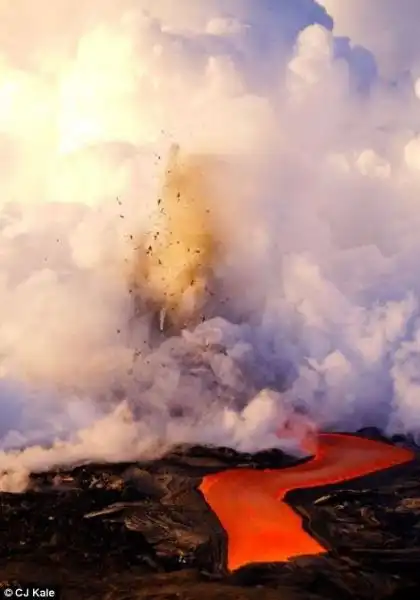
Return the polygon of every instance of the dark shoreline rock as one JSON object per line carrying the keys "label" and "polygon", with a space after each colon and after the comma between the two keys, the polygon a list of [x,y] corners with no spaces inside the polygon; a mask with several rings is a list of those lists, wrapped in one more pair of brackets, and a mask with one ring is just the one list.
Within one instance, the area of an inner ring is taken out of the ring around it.
{"label": "dark shoreline rock", "polygon": [[278,451],[269,451],[255,455],[241,454],[229,449],[196,447],[179,448],[160,460],[149,463],[80,466],[31,476],[30,490],[22,494],[0,493],[0,582],[38,583],[62,585],[64,599],[153,600],[282,600],[371,599],[409,597],[416,591],[420,559],[420,466],[418,462],[340,485],[292,491],[286,499],[304,518],[305,528],[330,549],[326,555],[300,558],[285,564],[251,565],[232,574],[226,573],[225,564],[227,541],[225,532],[197,489],[204,475],[233,467],[278,468],[292,464],[293,459]]}

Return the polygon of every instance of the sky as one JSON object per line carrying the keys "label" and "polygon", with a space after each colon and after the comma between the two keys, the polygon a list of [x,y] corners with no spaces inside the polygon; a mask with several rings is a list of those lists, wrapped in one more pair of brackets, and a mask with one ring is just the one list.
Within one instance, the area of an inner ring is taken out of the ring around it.
{"label": "sky", "polygon": [[[375,424],[388,434],[420,435],[419,377],[420,351],[418,258],[420,214],[420,43],[416,29],[420,8],[416,0],[159,0],[94,0],[90,3],[56,0],[53,5],[28,0],[0,1],[0,443],[0,490],[23,490],[30,471],[91,460],[115,461],[157,456],[176,443],[224,444],[247,452],[275,446],[293,450],[307,429],[350,431]],[[151,342],[148,315],[133,324],[126,278],[135,253],[133,241],[153,227],[168,153],[175,142],[187,156],[209,156],[222,167],[209,175],[212,209],[217,216],[223,252],[216,271],[230,295],[230,314],[216,297],[213,318],[160,343]]]}

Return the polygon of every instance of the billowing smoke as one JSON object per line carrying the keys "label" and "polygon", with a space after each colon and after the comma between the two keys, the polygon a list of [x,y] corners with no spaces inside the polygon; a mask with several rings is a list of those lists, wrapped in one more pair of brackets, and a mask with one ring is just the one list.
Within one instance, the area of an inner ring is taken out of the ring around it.
{"label": "billowing smoke", "polygon": [[[420,342],[418,257],[420,250],[420,189],[419,80],[420,53],[415,27],[418,2],[370,2],[366,20],[362,2],[297,0],[178,0],[99,0],[88,5],[61,0],[51,4],[0,1],[0,417],[0,472],[2,489],[22,489],[29,471],[92,460],[112,461],[157,456],[176,443],[222,444],[248,451],[274,446],[289,447],[311,427],[352,430],[361,426],[378,425],[387,433],[420,434]],[[181,159],[168,175],[171,150],[178,145]]]}

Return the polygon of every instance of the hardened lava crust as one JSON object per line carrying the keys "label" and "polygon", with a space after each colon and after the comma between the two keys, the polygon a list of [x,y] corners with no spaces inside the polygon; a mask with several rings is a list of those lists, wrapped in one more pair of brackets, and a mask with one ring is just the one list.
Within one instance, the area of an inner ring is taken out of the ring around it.
{"label": "hardened lava crust", "polygon": [[[228,571],[228,536],[200,489],[205,477],[228,470],[250,468],[260,470],[293,468],[297,460],[277,450],[251,454],[238,453],[228,448],[207,448],[195,446],[178,448],[159,460],[146,463],[103,465],[89,465],[32,476],[29,489],[23,494],[0,493],[0,582],[61,585],[64,600],[94,599],[121,600],[263,600],[390,599],[419,597],[420,541],[420,463],[416,447],[412,447],[414,460],[342,483],[293,490],[287,493],[284,501],[300,516],[304,530],[326,550],[322,553],[299,557],[285,562],[248,564],[234,571]],[[357,434],[371,439],[380,438],[377,432],[369,430]]]}

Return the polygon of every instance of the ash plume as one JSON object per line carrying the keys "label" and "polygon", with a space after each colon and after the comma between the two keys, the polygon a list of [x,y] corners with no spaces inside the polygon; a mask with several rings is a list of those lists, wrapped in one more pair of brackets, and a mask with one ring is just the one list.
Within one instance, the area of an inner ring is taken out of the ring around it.
{"label": "ash plume", "polygon": [[0,485],[1,489],[24,489],[28,473],[61,464],[156,457],[178,443],[216,444],[251,451],[274,446],[291,449],[313,428],[351,431],[363,426],[378,425],[386,435],[401,434],[418,438],[420,431],[417,364],[419,360],[418,201],[420,146],[418,115],[420,54],[415,29],[417,2],[392,3],[300,0],[210,0],[206,2],[153,0],[93,1],[87,6],[56,0],[54,7],[23,0],[0,4]]}
{"label": "ash plume", "polygon": [[193,323],[197,324],[206,317],[203,312],[205,301],[210,298],[212,282],[214,278],[218,249],[220,242],[209,196],[211,186],[209,177],[215,159],[197,156],[182,157],[179,146],[175,144],[171,147],[161,195],[157,200],[156,215],[150,231],[135,240],[137,244],[134,252],[131,279],[131,286],[137,315],[154,310],[159,330],[167,331],[175,327],[178,333],[185,327]]}

